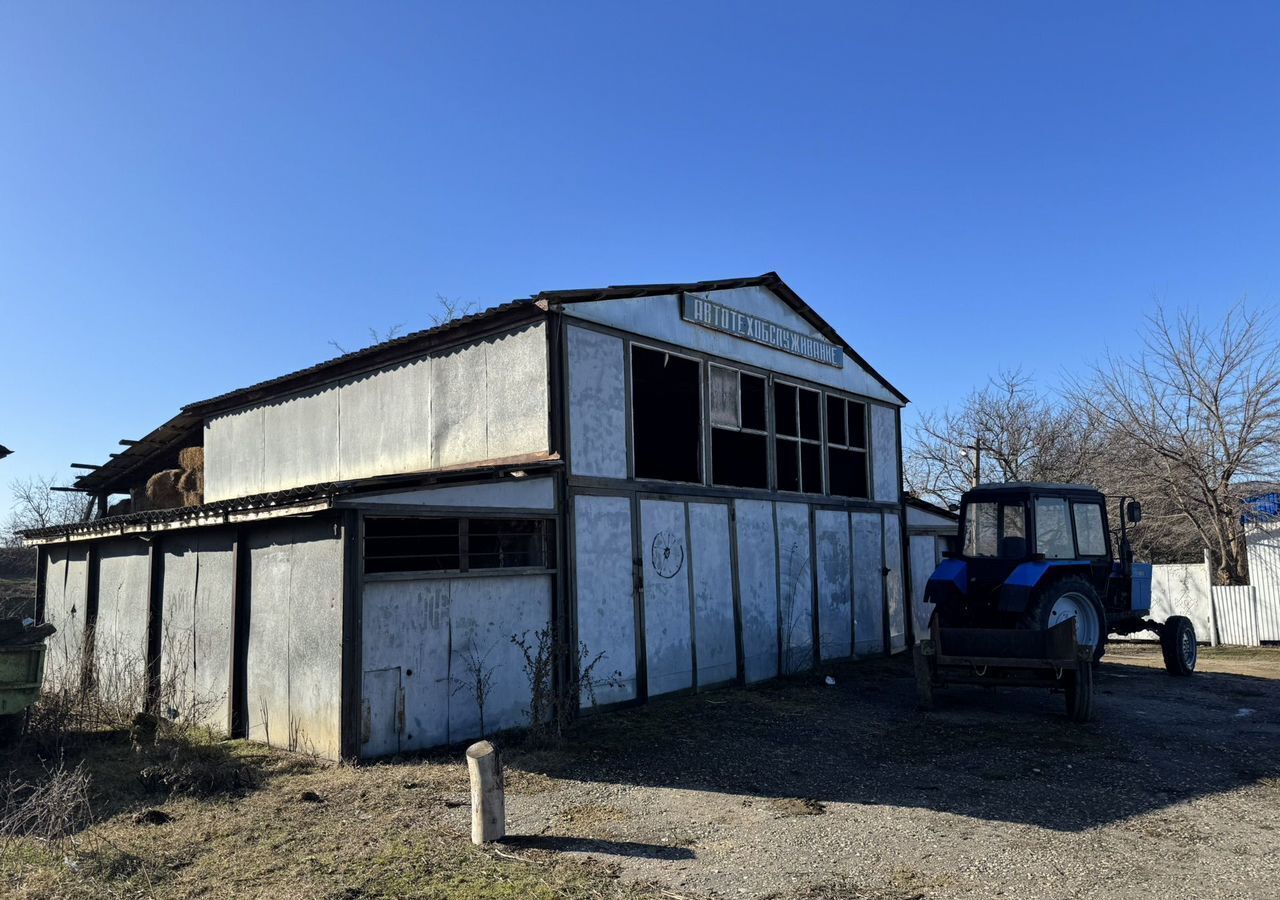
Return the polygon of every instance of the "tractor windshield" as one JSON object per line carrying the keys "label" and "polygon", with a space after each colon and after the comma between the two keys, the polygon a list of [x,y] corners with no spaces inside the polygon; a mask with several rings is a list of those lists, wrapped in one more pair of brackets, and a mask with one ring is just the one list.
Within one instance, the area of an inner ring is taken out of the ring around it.
{"label": "tractor windshield", "polygon": [[1026,514],[1024,501],[978,501],[965,504],[962,515],[964,540],[963,555],[970,558],[989,558],[1012,559],[1024,558],[1027,554],[1026,533]]}

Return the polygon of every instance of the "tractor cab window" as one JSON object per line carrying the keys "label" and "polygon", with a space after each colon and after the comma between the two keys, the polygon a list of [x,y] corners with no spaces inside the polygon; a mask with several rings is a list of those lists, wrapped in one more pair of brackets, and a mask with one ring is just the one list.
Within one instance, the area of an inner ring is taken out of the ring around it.
{"label": "tractor cab window", "polygon": [[1072,507],[1079,552],[1081,556],[1103,557],[1108,555],[1102,507],[1096,503],[1073,503]]}
{"label": "tractor cab window", "polygon": [[1068,501],[1062,498],[1042,497],[1035,500],[1036,544],[1036,551],[1048,559],[1075,559],[1075,552],[1071,522],[1068,512]]}
{"label": "tractor cab window", "polygon": [[1026,556],[1026,525],[1024,505],[1020,502],[983,501],[966,504],[964,512],[964,556],[972,558],[991,558],[1016,559]]}

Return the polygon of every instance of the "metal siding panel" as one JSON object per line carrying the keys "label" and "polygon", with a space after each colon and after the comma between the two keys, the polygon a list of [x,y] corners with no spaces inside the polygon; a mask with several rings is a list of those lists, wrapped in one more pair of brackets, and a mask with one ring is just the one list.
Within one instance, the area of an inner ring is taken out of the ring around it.
{"label": "metal siding panel", "polygon": [[873,494],[876,501],[889,502],[898,502],[900,495],[900,486],[898,482],[898,471],[899,457],[897,437],[896,410],[873,405],[870,409],[870,422],[873,478],[874,482]]}
{"label": "metal siding panel", "polygon": [[745,678],[749,683],[776,677],[778,673],[779,610],[777,588],[777,552],[772,506],[769,501],[737,500],[735,504],[735,526],[742,614],[742,632]]}
{"label": "metal siding panel", "polygon": [[263,489],[267,492],[305,485],[338,481],[338,387],[332,386],[264,404],[265,469]]}
{"label": "metal siding panel", "polygon": [[141,708],[146,695],[146,680],[150,568],[147,544],[139,540],[110,541],[99,544],[98,613],[94,633],[94,661],[98,692],[104,701],[126,708]]}
{"label": "metal siding panel", "polygon": [[206,419],[203,442],[205,454],[205,503],[256,494],[264,492],[265,476],[265,411],[261,406]]}
{"label": "metal siding panel", "polygon": [[568,357],[570,448],[570,465],[574,475],[625,478],[627,473],[625,367],[626,363],[623,341],[619,338],[571,325],[568,330]]}
{"label": "metal siding panel", "polygon": [[219,731],[226,731],[229,713],[230,665],[232,649],[232,613],[234,577],[231,534],[192,533],[172,535],[164,540],[161,661],[162,695],[171,698],[181,713]]}
{"label": "metal siding panel", "polygon": [[854,614],[855,656],[880,655],[884,650],[883,626],[884,622],[884,589],[881,515],[877,513],[852,513]]}
{"label": "metal siding panel", "polygon": [[688,510],[691,538],[691,560],[694,590],[696,659],[698,668],[697,682],[700,687],[734,680],[737,672],[737,649],[736,645],[729,507],[723,504],[689,503]]}
{"label": "metal siding panel", "polygon": [[852,599],[849,518],[845,511],[817,510],[815,516],[817,543],[818,605],[820,656],[823,661],[849,657],[852,653]]}
{"label": "metal siding panel", "polygon": [[288,746],[290,657],[289,651],[291,544],[289,533],[279,526],[249,532],[246,543],[250,559],[249,633],[245,674],[249,721],[248,738],[275,746]]}
{"label": "metal siding panel", "polygon": [[344,381],[339,390],[339,477],[344,480],[404,472],[422,471],[431,468],[431,363],[430,359],[418,359],[393,367]]}
{"label": "metal siding panel", "polygon": [[1214,586],[1211,591],[1218,624],[1222,644],[1248,646],[1259,646],[1259,640],[1252,587],[1247,586]]}
{"label": "metal siding panel", "polygon": [[886,594],[886,603],[889,620],[890,650],[894,653],[906,647],[906,615],[904,591],[903,562],[900,519],[896,513],[888,513],[883,516],[885,566],[889,571],[885,574]]}
{"label": "metal siding panel", "polygon": [[459,578],[452,581],[450,606],[452,642],[450,665],[449,739],[451,743],[482,737],[474,689],[475,672],[471,665],[472,653],[481,660],[481,669],[492,672],[485,709],[484,735],[503,729],[528,725],[531,690],[522,652],[511,639],[527,632],[531,641],[536,630],[549,628],[551,605],[551,580],[549,576],[528,576]]}
{"label": "metal siding panel", "polygon": [[316,521],[297,527],[291,553],[289,647],[289,678],[290,742],[299,750],[311,750],[327,758],[337,758],[340,752],[342,577],[343,558],[341,545],[330,522]]}
{"label": "metal siding panel", "polygon": [[494,459],[547,451],[549,447],[549,391],[546,325],[540,322],[520,330],[485,342],[487,392],[484,410],[487,423],[485,456],[470,460]]}
{"label": "metal siding panel", "polygon": [[640,505],[645,641],[649,692],[651,696],[692,687],[693,670],[689,583],[687,570],[689,553],[686,544],[685,508],[682,502],[642,500]]}
{"label": "metal siding panel", "polygon": [[486,347],[483,343],[453,349],[433,358],[431,369],[431,445],[432,467],[458,465],[487,458],[487,417],[479,413],[487,408],[487,370]]}
{"label": "metal siding panel", "polygon": [[779,502],[776,506],[777,516],[777,547],[779,571],[780,603],[785,672],[795,672],[810,668],[814,665],[813,642],[813,574],[808,505]]}
{"label": "metal siding panel", "polygon": [[636,628],[634,598],[630,499],[623,497],[578,496],[573,499],[575,546],[574,558],[579,640],[587,647],[588,660],[600,653],[606,654],[598,667],[601,674],[617,671],[621,673],[621,687],[596,686],[597,701],[607,703],[633,699],[637,696]]}
{"label": "metal siding panel", "polygon": [[[398,738],[398,746],[403,750],[422,749],[445,744],[449,739],[449,696],[453,688],[449,681],[450,635],[450,580],[422,580],[418,581],[368,581],[363,588],[363,665],[366,679],[370,672],[398,667],[402,673],[404,694],[404,727]],[[376,756],[389,739],[386,735],[371,731],[369,743],[361,746],[361,756]],[[364,705],[378,701],[366,695]]]}
{"label": "metal siding panel", "polygon": [[552,510],[555,506],[554,480],[550,478],[525,478],[521,479],[505,479],[499,483],[451,486],[353,498],[349,504],[365,507],[384,505],[412,505],[473,508],[498,508],[544,510]]}
{"label": "metal siding panel", "polygon": [[[45,620],[58,628],[57,633],[47,640],[46,681],[52,687],[75,685],[79,679],[84,635],[85,603],[81,592],[77,594],[71,583],[73,577],[82,581],[85,576],[85,562],[88,544],[65,545],[49,545],[47,553]],[[81,567],[74,564],[77,559],[81,560]]]}

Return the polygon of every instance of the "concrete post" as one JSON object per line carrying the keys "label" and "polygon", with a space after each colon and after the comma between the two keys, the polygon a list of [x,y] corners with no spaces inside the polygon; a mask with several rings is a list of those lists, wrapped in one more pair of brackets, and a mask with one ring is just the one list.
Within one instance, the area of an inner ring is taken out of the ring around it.
{"label": "concrete post", "polygon": [[1206,572],[1206,581],[1209,598],[1210,636],[1210,647],[1218,647],[1219,641],[1215,597],[1213,582],[1213,570],[1210,550],[1206,547],[1203,552]]}

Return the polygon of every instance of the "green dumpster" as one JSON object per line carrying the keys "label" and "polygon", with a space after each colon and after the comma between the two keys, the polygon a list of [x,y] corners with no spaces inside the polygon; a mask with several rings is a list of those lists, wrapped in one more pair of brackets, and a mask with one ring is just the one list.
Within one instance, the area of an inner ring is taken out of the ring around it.
{"label": "green dumpster", "polygon": [[20,731],[25,710],[39,697],[43,679],[46,649],[44,640],[34,642],[12,643],[0,643],[0,743],[6,743],[15,739]]}

